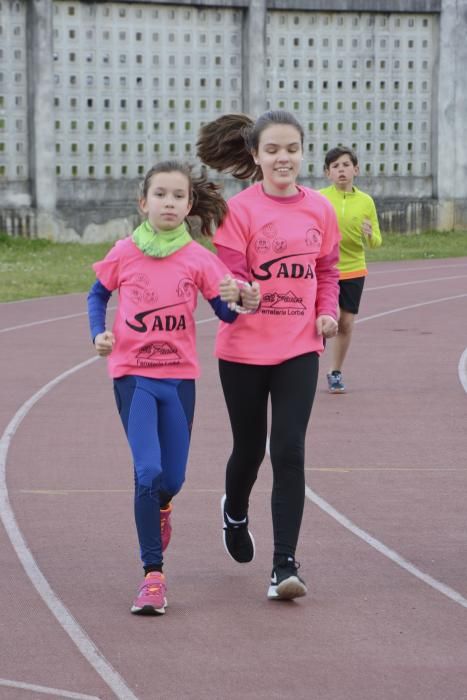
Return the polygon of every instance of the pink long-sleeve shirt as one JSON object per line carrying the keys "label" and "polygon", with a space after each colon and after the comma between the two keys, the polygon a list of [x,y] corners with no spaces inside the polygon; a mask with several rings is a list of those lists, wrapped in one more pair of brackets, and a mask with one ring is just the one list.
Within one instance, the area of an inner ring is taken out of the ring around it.
{"label": "pink long-sleeve shirt", "polygon": [[315,324],[317,316],[326,314],[336,318],[338,302],[338,246],[340,235],[334,209],[326,198],[310,188],[299,187],[297,195],[285,198],[271,197],[264,193],[261,183],[257,183],[231,198],[228,203],[228,214],[216,232],[214,239],[219,255],[230,269],[242,271],[241,255],[246,260],[245,269],[250,280],[257,280],[261,289],[261,304],[258,313],[240,316],[234,324],[220,324],[216,339],[215,353],[217,357],[231,361],[259,365],[277,364],[295,356],[314,351],[321,353],[324,347],[322,337],[317,335]]}

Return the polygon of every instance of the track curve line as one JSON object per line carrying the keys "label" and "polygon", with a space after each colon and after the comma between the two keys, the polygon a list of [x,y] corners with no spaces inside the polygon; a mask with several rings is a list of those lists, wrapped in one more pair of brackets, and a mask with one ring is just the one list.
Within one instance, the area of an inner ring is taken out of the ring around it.
{"label": "track curve line", "polygon": [[[437,591],[463,607],[467,609],[467,600],[458,592],[422,571],[395,551],[389,548],[371,535],[356,525],[313,491],[305,484],[305,490],[307,498],[340,524],[402,568]],[[433,304],[445,302],[467,297],[467,293],[440,298],[393,309],[356,320],[355,323],[360,323],[400,312]],[[462,363],[465,383],[464,388],[467,392],[467,377],[465,371],[465,363],[467,359],[467,348],[459,363],[459,369]],[[461,378],[460,368],[458,374]]]}
{"label": "track curve line", "polygon": [[33,406],[53,388],[63,380],[99,359],[97,356],[75,366],[59,375],[45,385],[26,401],[15,414],[5,430],[0,440],[0,517],[12,545],[30,581],[62,628],[69,636],[77,648],[96,672],[113,692],[119,700],[138,700],[118,673],[106,659],[53,590],[37,564],[20,530],[10,503],[6,481],[6,460],[10,443],[18,428]]}
{"label": "track curve line", "polygon": [[[306,497],[337,522],[399,566],[415,577],[462,607],[467,608],[467,600],[458,592],[422,571],[397,552],[391,549],[359,527],[338,511],[334,507],[305,485]],[[360,323],[407,310],[467,297],[467,293],[453,296],[445,297],[393,309],[358,319],[354,322]],[[464,365],[467,358],[467,348],[465,352]],[[267,450],[269,455],[269,439],[268,437]],[[467,392],[467,376],[465,386]]]}
{"label": "track curve line", "polygon": [[[15,330],[19,330],[36,326],[63,320],[67,320],[84,316],[87,316],[87,311],[83,311],[72,314],[60,316],[53,317],[49,318],[9,327],[4,328],[0,329],[0,333],[3,333]],[[114,306],[109,306],[107,311],[112,311],[117,308]]]}
{"label": "track curve line", "polygon": [[375,538],[367,532],[356,525],[317,494],[305,484],[305,491],[307,498],[335,520],[341,525],[403,569],[435,590],[465,608],[467,608],[467,599],[453,589],[422,571],[395,551],[391,549]]}
{"label": "track curve line", "polygon": [[458,369],[458,374],[460,382],[465,392],[467,393],[467,347],[462,354],[459,360]]}
{"label": "track curve line", "polygon": [[68,691],[44,686],[6,679],[0,678],[0,686],[14,689],[18,689],[36,693],[51,695],[57,696],[61,698],[67,698],[73,700],[101,700],[96,696],[92,696],[85,694]]}
{"label": "track curve line", "polygon": [[396,283],[390,283],[390,284],[373,287],[365,287],[365,293],[371,291],[375,291],[392,288],[397,288],[436,282],[452,280],[461,279],[465,280],[466,276],[464,275],[456,275],[454,276],[422,279]]}
{"label": "track curve line", "polygon": [[[371,271],[371,275],[384,274],[389,274],[411,272],[416,272],[430,270],[457,268],[467,268],[466,258],[460,258],[460,263],[453,263],[432,265],[428,265],[409,267],[390,267],[390,261],[378,263],[370,263]],[[373,269],[373,266],[378,264],[387,265],[389,269]],[[404,261],[396,261],[399,263]]]}
{"label": "track curve line", "polygon": [[463,293],[457,295],[446,297],[436,299],[424,302],[421,302],[405,306],[392,309],[365,317],[356,320],[355,323],[361,323],[378,318],[404,311],[443,302],[456,300],[460,298],[467,298],[467,293]]}
{"label": "track curve line", "polygon": [[[106,659],[55,593],[39,568],[20,530],[10,503],[6,481],[6,462],[9,446],[19,426],[34,405],[59,383],[71,375],[97,361],[99,357],[92,357],[62,373],[46,384],[24,403],[9,422],[0,440],[0,518],[12,545],[30,581],[65,632],[69,635],[76,647],[119,700],[138,700],[119,674]],[[390,549],[354,524],[306,486],[306,497],[342,525],[361,538],[395,563],[420,580],[463,607],[467,608],[467,600],[461,594],[421,571],[396,552]],[[420,307],[467,297],[466,293],[400,307],[359,319],[357,323]],[[197,321],[197,323],[205,323],[216,319],[212,318]]]}

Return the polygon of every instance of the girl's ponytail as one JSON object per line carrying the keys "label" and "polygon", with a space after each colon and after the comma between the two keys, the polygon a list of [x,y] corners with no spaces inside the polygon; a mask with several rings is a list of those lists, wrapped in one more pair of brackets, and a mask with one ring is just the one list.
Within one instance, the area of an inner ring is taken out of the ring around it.
{"label": "girl's ponytail", "polygon": [[247,179],[258,180],[262,179],[261,168],[255,164],[251,151],[251,137],[255,123],[249,116],[242,114],[227,114],[201,127],[197,143],[197,156],[205,165],[218,171],[232,174],[235,178],[243,180]]}
{"label": "girl's ponytail", "polygon": [[191,177],[193,205],[188,216],[196,216],[200,218],[201,222],[201,233],[206,236],[210,236],[212,233],[213,226],[219,226],[227,213],[227,205],[223,197],[220,192],[222,186],[209,181],[205,174]]}

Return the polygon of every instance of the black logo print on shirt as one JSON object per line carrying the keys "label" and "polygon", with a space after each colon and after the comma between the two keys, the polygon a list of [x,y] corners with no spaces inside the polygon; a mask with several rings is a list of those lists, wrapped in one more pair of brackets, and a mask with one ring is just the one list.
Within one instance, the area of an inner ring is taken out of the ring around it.
{"label": "black logo print on shirt", "polygon": [[282,256],[262,263],[258,268],[265,274],[261,274],[252,269],[252,275],[258,280],[264,281],[273,278],[273,272],[269,269],[279,262],[279,264],[275,272],[275,278],[290,278],[294,279],[301,278],[314,278],[313,268],[310,263],[306,264],[285,262],[288,258],[295,258],[301,256],[309,256],[308,252]]}
{"label": "black logo print on shirt", "polygon": [[286,316],[304,316],[307,308],[303,302],[303,298],[296,295],[293,291],[289,291],[282,293],[275,291],[264,294],[262,298],[262,302],[260,311],[263,315]]}
{"label": "black logo print on shirt", "polygon": [[180,364],[180,357],[175,347],[167,342],[163,341],[161,342],[153,342],[146,345],[140,349],[136,356],[137,365],[141,367],[152,367],[171,364]]}
{"label": "black logo print on shirt", "polygon": [[169,331],[186,329],[186,323],[185,316],[182,314],[178,316],[174,315],[159,315],[156,312],[166,309],[184,305],[186,302],[180,302],[178,303],[159,307],[137,313],[134,318],[136,324],[131,323],[127,320],[125,320],[126,325],[138,333],[144,333],[148,331],[148,327],[144,319],[151,314],[155,314],[153,321],[151,330],[160,330]]}

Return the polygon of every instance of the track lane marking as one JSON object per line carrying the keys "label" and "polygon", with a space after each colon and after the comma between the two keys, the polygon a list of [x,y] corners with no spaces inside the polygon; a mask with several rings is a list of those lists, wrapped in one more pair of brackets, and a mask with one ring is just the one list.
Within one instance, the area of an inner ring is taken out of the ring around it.
{"label": "track lane marking", "polygon": [[[49,609],[86,659],[120,700],[138,700],[118,673],[105,658],[52,589],[39,568],[20,530],[10,504],[6,480],[6,459],[10,443],[17,429],[30,410],[40,399],[65,378],[97,361],[99,357],[94,357],[69,369],[44,386],[24,403],[11,420],[4,432],[0,441],[0,517],[13,547],[31,582]],[[467,600],[459,593],[421,571],[395,552],[352,523],[316,494],[306,485],[306,496],[342,525],[354,533],[402,568],[463,607],[467,607]],[[466,297],[467,293],[402,307],[359,319],[362,322],[387,315],[423,306]],[[214,317],[195,322],[199,324],[215,320]]]}
{"label": "track lane marking", "polygon": [[[422,571],[395,551],[391,549],[359,527],[338,511],[330,504],[313,491],[305,483],[305,494],[307,498],[341,525],[403,569],[435,590],[461,606],[467,609],[467,599],[458,592]],[[356,323],[370,320],[403,311],[452,300],[467,297],[467,293],[450,297],[446,297],[397,308],[362,318],[356,321]],[[266,451],[270,458],[270,438],[268,434],[266,444]]]}
{"label": "track lane marking", "polygon": [[72,700],[101,700],[96,696],[92,696],[85,694],[62,690],[39,685],[16,681],[0,678],[0,686],[24,690],[32,692],[57,696],[63,698],[68,698]]}
{"label": "track lane marking", "polygon": [[[4,333],[10,331],[23,329],[54,322],[63,320],[67,320],[80,317],[87,315],[87,311],[79,312],[72,314],[54,317],[49,318],[9,327],[0,329],[0,333]],[[112,306],[108,307],[107,311],[113,311],[118,307]]]}
{"label": "track lane marking", "polygon": [[459,275],[447,277],[433,278],[424,279],[420,280],[414,280],[405,282],[393,283],[388,284],[374,287],[365,287],[365,292],[383,290],[385,289],[396,288],[415,285],[452,280],[462,279],[467,281],[466,274],[463,275]]}
{"label": "track lane marking", "polygon": [[465,392],[467,393],[467,347],[462,354],[459,360],[458,367],[458,374],[459,380]]}
{"label": "track lane marking", "polygon": [[[305,471],[314,472],[339,473],[382,472],[399,472],[408,474],[456,472],[463,472],[467,471],[467,467],[447,467],[441,466],[439,467],[305,467]],[[53,489],[39,488],[35,489],[19,488],[10,492],[25,495],[49,496],[88,495],[119,495],[133,493],[132,488],[122,489],[83,489],[69,488]],[[184,492],[209,493],[223,493],[218,489],[196,488],[191,488],[185,485]]]}
{"label": "track lane marking", "polygon": [[442,303],[447,301],[451,301],[467,297],[467,293],[464,293],[456,295],[432,300],[426,302],[422,302],[409,305],[392,309],[355,320],[355,324],[362,323],[371,320],[400,312],[434,304],[438,303]]}
{"label": "track lane marking", "polygon": [[[372,268],[375,265],[385,264],[380,262],[369,263],[371,276],[375,274],[388,274],[410,272],[418,272],[428,270],[433,270],[455,268],[467,268],[467,262],[465,262],[465,258],[459,258],[460,260],[464,260],[464,262],[456,263],[451,263],[444,265],[432,265],[426,266],[422,265],[418,267],[407,268],[401,267],[397,268],[377,269]],[[390,265],[390,260],[386,262]]]}
{"label": "track lane marking", "polygon": [[9,500],[6,478],[6,461],[9,445],[20,425],[33,406],[61,381],[98,360],[98,355],[75,366],[59,375],[45,385],[25,402],[15,414],[7,426],[0,440],[0,518],[12,545],[30,581],[63,630],[67,633],[77,648],[96,672],[113,692],[119,700],[138,700],[122,678],[100,651],[53,590],[37,564],[21,532]]}
{"label": "track lane marking", "polygon": [[356,525],[313,491],[306,484],[305,489],[306,497],[324,512],[335,520],[345,528],[410,574],[459,605],[467,609],[467,599],[455,590],[426,573],[422,571],[394,550],[388,547],[367,532]]}
{"label": "track lane marking", "polygon": [[[365,287],[365,291],[375,291],[393,288],[423,284],[434,282],[438,282],[450,280],[465,279],[466,275],[455,275],[455,276],[435,278],[430,278],[419,280],[413,280],[405,282],[395,283],[373,287]],[[87,315],[87,311],[83,311],[72,314],[54,317],[17,325],[0,329],[0,333],[3,333],[26,328],[30,328],[35,326],[58,321],[81,317]],[[217,320],[215,316],[197,321],[198,324],[206,323],[213,320]],[[118,307],[112,306],[106,310],[113,311]],[[419,270],[425,268],[414,268],[414,270]],[[372,271],[372,274],[378,273],[378,271]],[[393,270],[396,272],[406,270]],[[455,268],[460,266],[451,266]],[[23,300],[27,302],[32,300]],[[7,302],[10,303],[17,303],[15,302]]]}
{"label": "track lane marking", "polygon": [[426,472],[467,471],[467,467],[464,468],[460,467],[407,467],[328,467],[305,467],[305,471],[334,472],[380,472],[393,471],[411,473],[418,472]]}
{"label": "track lane marking", "polygon": [[[21,532],[10,503],[6,478],[6,462],[9,446],[19,426],[34,405],[59,383],[71,375],[101,359],[99,356],[94,356],[62,373],[46,384],[24,403],[9,422],[0,440],[0,518],[16,554],[33,586],[65,632],[69,635],[77,648],[96,672],[113,691],[119,700],[138,700],[119,674],[106,659],[53,590],[37,564]],[[216,317],[196,321],[196,325],[213,321]],[[42,322],[27,325],[37,325]]]}

